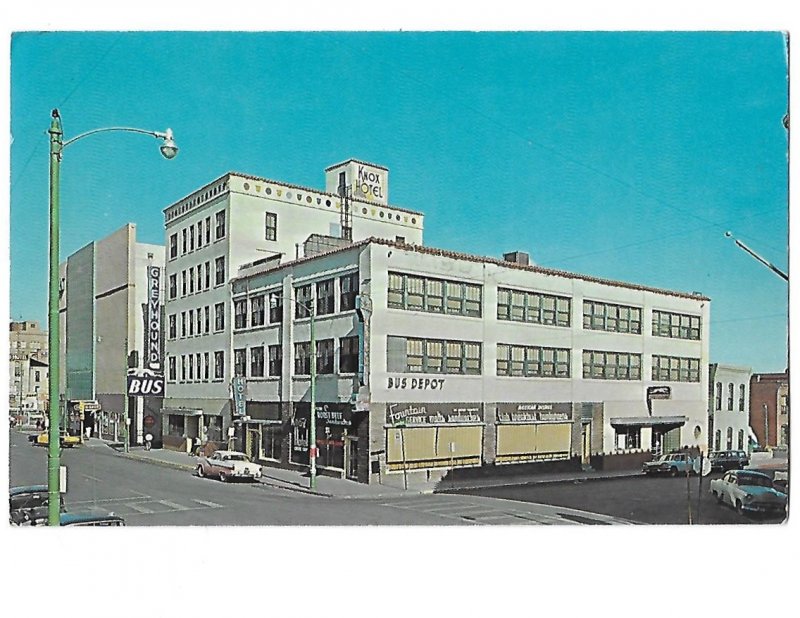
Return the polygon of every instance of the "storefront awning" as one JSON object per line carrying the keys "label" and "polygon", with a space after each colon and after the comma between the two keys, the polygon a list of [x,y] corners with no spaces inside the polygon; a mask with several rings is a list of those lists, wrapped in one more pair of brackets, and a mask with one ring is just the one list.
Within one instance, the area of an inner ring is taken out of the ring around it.
{"label": "storefront awning", "polygon": [[611,417],[610,422],[612,427],[620,426],[625,427],[635,426],[648,427],[664,425],[679,426],[683,426],[688,419],[684,416],[675,415],[673,416],[651,416],[629,417]]}
{"label": "storefront awning", "polygon": [[203,409],[172,408],[162,408],[162,414],[167,415],[197,416],[203,416]]}

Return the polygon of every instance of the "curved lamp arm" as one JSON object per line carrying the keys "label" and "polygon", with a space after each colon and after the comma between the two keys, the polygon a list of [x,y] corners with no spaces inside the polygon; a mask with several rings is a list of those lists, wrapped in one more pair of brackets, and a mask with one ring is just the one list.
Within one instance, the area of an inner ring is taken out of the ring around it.
{"label": "curved lamp arm", "polygon": [[168,159],[174,158],[178,152],[178,148],[174,140],[172,130],[168,128],[165,132],[152,131],[130,127],[105,127],[91,130],[74,137],[64,142],[61,147],[62,150],[71,144],[79,140],[94,134],[102,132],[122,131],[145,134],[165,141],[160,147],[160,150],[163,156]]}

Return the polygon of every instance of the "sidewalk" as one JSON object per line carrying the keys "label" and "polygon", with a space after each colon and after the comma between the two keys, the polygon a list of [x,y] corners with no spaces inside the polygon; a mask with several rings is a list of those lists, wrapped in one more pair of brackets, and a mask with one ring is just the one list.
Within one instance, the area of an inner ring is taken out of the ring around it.
{"label": "sidewalk", "polygon": [[[436,486],[414,487],[407,489],[377,484],[368,485],[350,480],[320,475],[317,476],[317,486],[315,490],[309,489],[309,478],[307,472],[262,466],[261,483],[271,487],[337,499],[360,498],[389,498],[456,491],[460,490],[509,485],[567,483],[579,483],[596,480],[607,480],[641,475],[640,470],[618,471],[580,471],[538,474],[530,474],[462,480],[458,479],[442,481]],[[157,449],[146,451],[141,447],[132,447],[126,454],[119,445],[93,438],[89,442],[89,446],[106,444],[118,452],[120,456],[130,459],[193,472],[197,464],[197,458],[186,453],[165,449]]]}

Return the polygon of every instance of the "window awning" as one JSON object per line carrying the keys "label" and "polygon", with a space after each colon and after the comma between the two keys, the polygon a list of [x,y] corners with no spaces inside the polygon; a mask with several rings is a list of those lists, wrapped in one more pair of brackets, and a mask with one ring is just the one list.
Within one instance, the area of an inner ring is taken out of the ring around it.
{"label": "window awning", "polygon": [[634,426],[645,427],[661,426],[665,425],[672,426],[683,426],[688,421],[687,417],[678,415],[670,416],[650,416],[628,417],[612,417],[610,421],[611,427],[630,427]]}

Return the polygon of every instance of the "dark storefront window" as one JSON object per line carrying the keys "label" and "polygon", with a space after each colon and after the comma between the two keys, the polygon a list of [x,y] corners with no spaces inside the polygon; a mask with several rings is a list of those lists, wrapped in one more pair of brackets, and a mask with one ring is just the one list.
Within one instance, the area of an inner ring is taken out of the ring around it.
{"label": "dark storefront window", "polygon": [[222,417],[217,415],[212,415],[205,418],[206,424],[206,438],[208,441],[221,442],[223,438],[223,428]]}
{"label": "dark storefront window", "polygon": [[281,452],[283,433],[280,425],[266,425],[262,427],[262,448],[264,458],[279,461],[281,460]]}
{"label": "dark storefront window", "polygon": [[339,373],[355,373],[358,369],[359,341],[357,337],[345,337],[340,339],[340,362]]}
{"label": "dark storefront window", "polygon": [[184,433],[185,423],[184,425],[185,419],[184,415],[180,415],[168,414],[168,422],[167,431],[168,435],[173,436],[181,437]]}
{"label": "dark storefront window", "polygon": [[641,427],[624,427],[615,429],[617,448],[624,449],[641,449]]}

